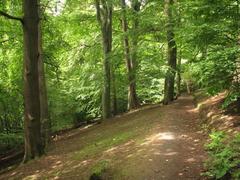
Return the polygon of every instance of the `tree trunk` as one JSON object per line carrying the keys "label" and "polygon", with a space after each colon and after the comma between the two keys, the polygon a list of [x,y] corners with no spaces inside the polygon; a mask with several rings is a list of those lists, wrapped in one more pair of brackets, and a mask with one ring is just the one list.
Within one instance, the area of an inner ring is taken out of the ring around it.
{"label": "tree trunk", "polygon": [[126,4],[125,0],[121,0],[122,14],[122,27],[124,35],[124,49],[126,64],[127,69],[128,85],[128,110],[134,109],[137,104],[135,103],[137,102],[134,94],[136,94],[136,92],[134,90],[135,83],[133,83],[134,81],[132,77],[133,72],[132,71],[132,63],[131,59],[130,48],[128,34],[128,24],[126,14]]}
{"label": "tree trunk", "polygon": [[186,86],[188,95],[189,94],[191,94],[190,81],[188,80],[186,80]]}
{"label": "tree trunk", "polygon": [[167,20],[166,29],[167,27],[167,40],[168,44],[167,55],[168,68],[169,67],[167,74],[166,73],[164,92],[164,104],[168,104],[170,102],[174,100],[174,86],[176,70],[176,69],[177,49],[174,34],[174,27],[173,12],[172,7],[174,3],[174,0],[165,0],[165,8]]}
{"label": "tree trunk", "polygon": [[48,108],[48,103],[47,92],[45,76],[44,67],[43,56],[42,43],[41,24],[40,22],[39,24],[39,28],[38,32],[39,38],[38,36],[39,44],[38,42],[39,48],[38,66],[39,78],[39,82],[40,108],[40,114],[41,128],[41,132],[42,142],[45,149],[48,145],[50,141],[51,125]]}
{"label": "tree trunk", "polygon": [[176,77],[177,85],[177,96],[178,98],[181,94],[181,51],[180,51],[177,64],[177,79]]}
{"label": "tree trunk", "polygon": [[138,14],[137,14],[140,10],[140,2],[137,1],[139,0],[133,0],[131,6],[132,4],[132,9],[134,13],[132,31],[133,29],[132,43],[132,47],[130,51],[130,47],[128,35],[128,24],[126,16],[126,4],[125,0],[122,0],[122,9],[123,13],[122,22],[122,26],[125,37],[124,38],[125,56],[127,69],[128,77],[128,110],[135,109],[139,107],[140,105],[137,95],[136,88],[136,81],[137,61],[137,57],[138,37],[138,29],[139,25]]}
{"label": "tree trunk", "polygon": [[24,111],[24,115],[25,121],[24,119],[25,143],[25,149],[24,162],[37,157],[41,156],[44,152],[43,145],[42,147],[40,128],[41,128],[40,119],[40,106],[39,83],[38,69],[39,47],[39,42],[38,38],[39,34],[39,26],[40,20],[38,10],[38,0],[24,0],[23,3],[24,17],[23,21],[24,41],[24,107],[25,105]]}
{"label": "tree trunk", "polygon": [[116,115],[117,113],[117,93],[116,86],[115,75],[115,71],[114,71],[115,69],[113,65],[111,68],[111,72],[112,88],[111,86],[112,90],[112,99],[111,97],[112,101],[112,115]]}
{"label": "tree trunk", "polygon": [[111,69],[110,71],[111,66],[110,64],[112,48],[112,2],[108,0],[102,0],[100,6],[100,2],[99,0],[95,0],[97,14],[97,18],[99,23],[101,27],[102,36],[103,52],[104,56],[103,61],[103,82],[102,103],[102,113],[103,119],[107,119],[107,118],[111,117]]}

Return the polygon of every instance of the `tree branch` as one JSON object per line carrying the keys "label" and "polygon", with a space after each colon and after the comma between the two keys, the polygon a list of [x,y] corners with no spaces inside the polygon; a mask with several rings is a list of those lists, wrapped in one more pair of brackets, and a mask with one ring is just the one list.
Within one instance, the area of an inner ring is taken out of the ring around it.
{"label": "tree branch", "polygon": [[2,11],[0,11],[0,16],[4,16],[4,17],[9,19],[21,21],[19,22],[23,23],[23,19],[22,18],[13,16],[6,13]]}

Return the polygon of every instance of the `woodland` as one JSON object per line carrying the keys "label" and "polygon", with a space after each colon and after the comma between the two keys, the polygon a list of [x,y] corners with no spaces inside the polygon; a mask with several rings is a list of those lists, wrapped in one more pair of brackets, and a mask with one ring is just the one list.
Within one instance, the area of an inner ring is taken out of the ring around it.
{"label": "woodland", "polygon": [[56,178],[69,179],[209,179],[240,179],[240,0],[0,0],[0,179],[52,179]]}

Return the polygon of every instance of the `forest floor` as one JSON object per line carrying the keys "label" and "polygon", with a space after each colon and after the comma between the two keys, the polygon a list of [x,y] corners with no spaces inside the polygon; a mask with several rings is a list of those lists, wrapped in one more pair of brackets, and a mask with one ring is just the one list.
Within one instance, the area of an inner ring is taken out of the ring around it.
{"label": "forest floor", "polygon": [[168,179],[166,180],[190,179],[195,180],[204,178],[200,175],[203,170],[203,162],[206,156],[204,150],[203,145],[207,139],[201,130],[198,113],[198,111],[194,106],[192,96],[183,96],[171,104],[166,106],[156,105],[148,106],[140,109],[111,119],[91,127],[78,128],[62,135],[55,137],[54,141],[49,150],[48,155],[20,166],[1,175],[0,179],[68,179],[87,180],[92,175],[93,180],[95,175],[100,175],[102,179],[131,180],[139,180],[143,179],[154,180]]}

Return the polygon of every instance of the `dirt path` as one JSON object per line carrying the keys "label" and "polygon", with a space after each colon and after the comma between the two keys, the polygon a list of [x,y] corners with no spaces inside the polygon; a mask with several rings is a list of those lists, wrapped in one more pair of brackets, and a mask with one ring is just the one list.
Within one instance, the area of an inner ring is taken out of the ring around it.
{"label": "dirt path", "polygon": [[203,144],[204,137],[200,129],[198,119],[198,112],[194,109],[192,96],[183,96],[171,105],[165,106],[156,106],[120,116],[95,126],[88,128],[77,129],[62,136],[57,137],[51,148],[47,156],[37,160],[21,166],[16,169],[2,175],[0,175],[0,179],[87,179],[93,174],[99,174],[103,179],[130,180],[158,180],[165,179],[169,180],[186,179],[204,179],[200,175],[202,169],[204,157]]}

